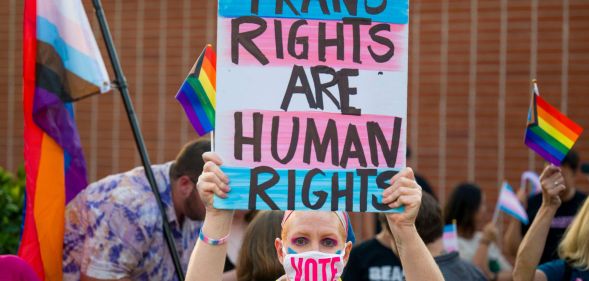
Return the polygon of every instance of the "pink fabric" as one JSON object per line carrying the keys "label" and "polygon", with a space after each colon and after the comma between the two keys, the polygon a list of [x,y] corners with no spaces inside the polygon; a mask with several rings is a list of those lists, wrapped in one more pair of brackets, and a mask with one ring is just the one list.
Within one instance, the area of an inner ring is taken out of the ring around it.
{"label": "pink fabric", "polygon": [[24,260],[17,256],[11,255],[0,255],[0,272],[3,274],[0,274],[0,281],[38,281],[40,280],[32,268]]}

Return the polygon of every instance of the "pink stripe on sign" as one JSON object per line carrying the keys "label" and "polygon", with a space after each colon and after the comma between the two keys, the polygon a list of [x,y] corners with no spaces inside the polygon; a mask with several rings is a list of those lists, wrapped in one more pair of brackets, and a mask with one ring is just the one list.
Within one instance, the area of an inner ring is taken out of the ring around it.
{"label": "pink stripe on sign", "polygon": [[[338,47],[329,45],[325,49],[325,61],[320,60],[319,53],[319,23],[325,23],[325,36],[327,40],[337,38],[337,21],[306,20],[307,24],[301,25],[294,35],[301,41],[308,41],[308,48],[304,48],[304,43],[298,44],[296,39],[293,39],[295,57],[289,51],[289,35],[293,24],[300,21],[289,19],[264,18],[267,26],[264,32],[252,40],[267,58],[270,66],[290,66],[294,64],[304,66],[314,66],[326,64],[334,68],[350,68],[381,71],[403,71],[407,61],[407,25],[380,23],[373,23],[369,25],[360,25],[359,30],[359,48],[355,51],[359,53],[359,60],[354,58],[354,27],[349,24],[343,24],[342,45],[343,59],[337,59]],[[261,63],[241,45],[239,45],[239,65],[261,65]],[[389,40],[393,45],[393,56],[382,62],[376,61],[372,54],[380,56],[387,54],[392,48],[381,43]],[[255,30],[259,28],[257,24],[246,23],[240,26],[239,31],[242,33]],[[221,23],[226,31],[231,31],[233,19],[223,18]],[[221,54],[231,59],[231,47]],[[277,30],[281,30],[282,34],[278,44],[276,38]],[[231,32],[225,32],[229,46],[231,41]],[[296,58],[305,51],[309,53],[303,58]],[[385,27],[389,30],[376,31],[381,27]],[[277,26],[277,22],[281,24],[282,29]],[[279,58],[280,52],[283,58]]]}
{"label": "pink stripe on sign", "polygon": [[[348,169],[365,168],[401,168],[405,166],[405,129],[401,118],[390,116],[365,114],[360,116],[344,115],[335,113],[315,112],[258,111],[248,110],[235,114],[241,114],[241,123],[234,115],[225,117],[229,120],[234,120],[235,124],[232,128],[239,126],[243,128],[242,136],[249,138],[254,137],[254,114],[261,116],[262,129],[260,135],[260,141],[261,157],[260,161],[254,161],[254,145],[246,143],[239,146],[238,136],[223,141],[237,145],[242,148],[242,160],[232,159],[226,159],[226,166],[270,166],[276,169],[309,169],[316,168],[329,169],[344,168]],[[313,124],[316,129],[316,134],[321,141],[327,131],[334,132],[331,141],[336,141],[337,145],[331,143],[327,146],[324,159],[318,155],[313,142],[307,140],[311,139]],[[356,140],[355,145],[348,145],[352,151],[360,150],[365,157],[353,157],[354,153],[350,153],[347,161],[343,159],[347,139]],[[295,128],[295,122],[293,118],[298,118],[298,134],[294,134],[294,145],[290,146]],[[292,150],[291,159],[282,164],[278,159],[285,159],[288,154]],[[305,145],[310,148],[307,161],[305,155]],[[335,165],[333,163],[332,148],[336,150]],[[276,144],[271,143],[274,137]],[[276,130],[273,135],[273,126]],[[233,131],[230,136],[236,135]]]}

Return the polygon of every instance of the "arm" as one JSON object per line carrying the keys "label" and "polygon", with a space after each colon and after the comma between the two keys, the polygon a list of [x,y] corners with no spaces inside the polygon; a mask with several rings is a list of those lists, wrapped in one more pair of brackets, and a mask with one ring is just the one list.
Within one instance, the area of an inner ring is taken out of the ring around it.
{"label": "arm", "polygon": [[547,237],[551,222],[557,210],[561,203],[559,193],[565,189],[563,176],[560,172],[560,168],[551,165],[546,167],[541,176],[542,192],[542,204],[530,228],[524,238],[519,248],[514,269],[514,280],[519,281],[545,280],[546,276],[536,269],[541,257]]}
{"label": "arm", "polygon": [[489,267],[489,250],[491,243],[495,242],[497,238],[498,231],[494,223],[490,222],[485,226],[483,230],[483,234],[479,242],[479,244],[472,261],[474,265],[484,272],[488,279],[493,279],[494,274]]}
{"label": "arm", "polygon": [[440,270],[427,248],[421,239],[414,225],[405,227],[399,227],[394,230],[396,245],[406,278],[407,281],[424,280],[444,280]]}
{"label": "arm", "polygon": [[440,270],[427,248],[420,237],[415,227],[415,222],[420,206],[422,193],[421,188],[415,181],[413,172],[410,168],[406,168],[394,176],[391,180],[392,186],[384,190],[383,195],[383,203],[392,208],[396,208],[404,206],[405,210],[401,213],[391,213],[387,214],[387,219],[392,233],[394,237],[395,244],[404,269],[405,275],[407,281],[427,280],[436,281],[444,279]]}
{"label": "arm", "polygon": [[472,260],[472,264],[474,265],[480,270],[484,273],[487,278],[492,279],[493,274],[490,270],[488,264],[489,266],[488,254],[490,243],[491,242],[483,241],[481,238],[481,241],[474,255]]}
{"label": "arm", "polygon": [[504,245],[505,253],[509,256],[513,257],[517,255],[518,246],[519,246],[522,240],[522,235],[520,222],[512,216],[509,220],[509,223],[505,233],[504,240]]}
{"label": "arm", "polygon": [[[218,165],[221,165],[221,161],[217,155],[213,153],[205,153],[203,156],[205,163],[203,173],[198,179],[197,188],[202,199],[206,207],[206,214],[204,224],[200,231],[210,238],[215,239],[219,239],[228,235],[230,230],[233,216],[233,211],[223,210],[218,210],[213,207],[213,198],[215,194],[220,197],[225,198],[230,189],[228,185],[229,181],[227,177],[223,174]],[[217,245],[211,245],[202,241],[199,239],[191,255],[185,280],[194,281],[222,280],[224,263],[227,250],[227,244]]]}

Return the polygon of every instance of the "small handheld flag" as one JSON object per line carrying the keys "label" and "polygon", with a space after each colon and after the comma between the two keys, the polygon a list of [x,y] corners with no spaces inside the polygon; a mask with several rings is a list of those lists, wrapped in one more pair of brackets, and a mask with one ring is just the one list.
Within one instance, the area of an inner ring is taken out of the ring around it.
{"label": "small handheld flag", "polygon": [[535,172],[531,171],[527,171],[522,174],[521,179],[521,187],[519,188],[524,188],[526,187],[526,183],[529,182],[531,187],[530,196],[541,193],[541,185],[539,177]]}
{"label": "small handheld flag", "polygon": [[547,161],[555,165],[559,166],[564,158],[576,142],[583,130],[582,128],[540,97],[537,84],[534,80],[534,92],[532,96],[530,108],[528,114],[528,119],[525,137],[525,144],[531,149],[541,156]]}
{"label": "small handheld flag", "polygon": [[216,55],[211,45],[207,45],[193,66],[190,72],[177,93],[176,98],[182,106],[188,118],[196,132],[201,136],[206,134],[214,130],[215,120],[216,94]]}
{"label": "small handheld flag", "polygon": [[454,220],[452,224],[445,225],[444,228],[443,235],[443,239],[444,249],[449,253],[453,252],[457,252],[459,251],[458,244],[458,238],[456,220]]}
{"label": "small handheld flag", "polygon": [[529,220],[526,212],[512,188],[507,182],[504,182],[501,189],[498,200],[493,219],[493,221],[496,221],[500,210],[512,216],[523,223],[528,225]]}

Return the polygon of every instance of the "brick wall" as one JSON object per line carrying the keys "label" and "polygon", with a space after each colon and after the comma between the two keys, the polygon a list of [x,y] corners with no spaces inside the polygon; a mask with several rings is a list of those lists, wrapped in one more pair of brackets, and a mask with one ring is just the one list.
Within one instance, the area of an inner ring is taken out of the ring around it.
{"label": "brick wall", "polygon": [[[567,113],[584,127],[589,128],[589,12],[589,2],[578,0],[460,0],[423,0],[411,2],[409,89],[409,143],[413,151],[412,166],[429,179],[442,199],[446,198],[454,185],[467,180],[478,182],[486,191],[489,205],[496,200],[498,184],[506,178],[516,186],[521,172],[528,169],[539,170],[543,165],[540,159],[529,152],[523,144],[523,133],[529,98],[530,78],[537,77],[543,97]],[[215,41],[216,1],[169,0],[123,1],[103,0],[106,12],[152,161],[161,162],[172,159],[182,143],[196,136],[173,97],[192,63],[206,43]],[[87,161],[90,180],[95,180],[114,172],[127,170],[140,164],[119,94],[115,92],[76,103],[77,121]],[[23,164],[21,75],[22,1],[7,0],[0,2],[0,93],[0,161],[1,166],[13,171]],[[589,138],[585,132],[576,148],[589,160]],[[97,27],[90,1],[84,0],[93,27]],[[589,191],[587,180],[579,176],[579,185]]]}

